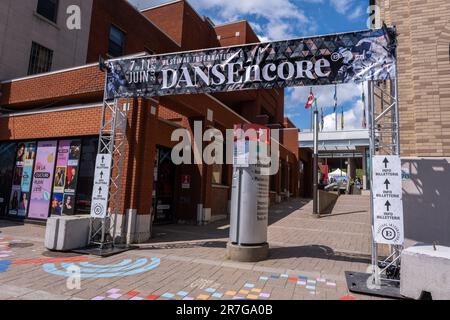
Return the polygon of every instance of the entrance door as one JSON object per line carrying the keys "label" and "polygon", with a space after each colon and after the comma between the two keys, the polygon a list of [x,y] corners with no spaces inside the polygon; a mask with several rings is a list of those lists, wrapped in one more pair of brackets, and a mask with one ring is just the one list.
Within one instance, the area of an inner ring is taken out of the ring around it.
{"label": "entrance door", "polygon": [[157,224],[165,224],[174,222],[174,206],[173,202],[176,172],[176,168],[171,159],[171,150],[167,148],[158,148],[155,163],[154,186],[153,203],[153,207],[155,214],[155,218],[154,222]]}

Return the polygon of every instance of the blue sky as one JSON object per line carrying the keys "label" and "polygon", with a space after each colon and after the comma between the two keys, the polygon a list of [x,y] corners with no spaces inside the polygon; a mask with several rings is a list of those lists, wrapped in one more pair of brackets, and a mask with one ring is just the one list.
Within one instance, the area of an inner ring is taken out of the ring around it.
{"label": "blue sky", "polygon": [[[208,16],[214,23],[219,24],[242,19],[248,20],[262,41],[290,39],[292,38],[366,29],[368,0],[190,0],[189,2],[200,15]],[[342,108],[344,109],[345,129],[354,129],[361,128],[363,111],[362,97],[362,85],[347,84],[338,86],[338,100],[339,108],[338,121],[340,126]],[[289,117],[300,129],[306,129],[310,127],[309,113],[304,107],[308,97],[310,88],[299,88],[286,88],[285,115]],[[318,99],[319,108],[323,108],[325,123],[325,130],[335,130],[335,118],[333,113],[334,99],[334,86],[325,86],[323,87],[314,87],[313,91]],[[167,0],[128,0],[140,8],[145,8],[171,1]]]}

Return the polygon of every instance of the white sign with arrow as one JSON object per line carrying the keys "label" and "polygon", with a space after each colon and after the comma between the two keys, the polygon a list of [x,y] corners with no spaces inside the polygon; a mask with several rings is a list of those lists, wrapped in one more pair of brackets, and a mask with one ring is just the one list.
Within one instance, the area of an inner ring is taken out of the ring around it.
{"label": "white sign with arrow", "polygon": [[96,218],[104,218],[107,216],[107,212],[109,196],[110,179],[112,162],[112,158],[110,154],[98,154],[97,156],[95,168],[94,182],[92,198],[91,211],[91,217]]}
{"label": "white sign with arrow", "polygon": [[373,181],[374,221],[374,234],[375,242],[384,244],[397,245],[402,245],[404,242],[403,211],[402,194],[402,179],[401,162],[399,156],[373,156]]}

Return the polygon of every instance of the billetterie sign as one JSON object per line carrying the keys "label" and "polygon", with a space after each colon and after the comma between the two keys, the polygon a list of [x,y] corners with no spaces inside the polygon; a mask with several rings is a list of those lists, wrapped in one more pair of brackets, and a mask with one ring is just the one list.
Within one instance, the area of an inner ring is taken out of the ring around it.
{"label": "billetterie sign", "polygon": [[292,40],[264,43],[162,55],[111,60],[107,62],[108,71],[107,78],[106,95],[108,99],[123,97],[145,97],[202,93],[227,92],[241,90],[282,88],[296,86],[325,85],[329,84],[357,82],[372,80],[386,80],[395,78],[395,61],[394,30],[386,29],[372,30]]}

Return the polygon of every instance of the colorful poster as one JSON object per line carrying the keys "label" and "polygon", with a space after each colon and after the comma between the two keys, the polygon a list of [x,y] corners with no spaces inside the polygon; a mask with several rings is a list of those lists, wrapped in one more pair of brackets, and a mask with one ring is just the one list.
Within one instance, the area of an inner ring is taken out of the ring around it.
{"label": "colorful poster", "polygon": [[57,151],[57,141],[44,141],[38,143],[38,144],[35,168],[32,185],[31,198],[28,217],[35,219],[47,219],[48,217],[50,205],[55,164]]}
{"label": "colorful poster", "polygon": [[51,204],[51,215],[60,215],[64,214],[69,215],[73,215],[75,211],[74,207],[78,176],[80,155],[81,155],[81,140],[64,140],[59,143],[55,176],[53,186],[53,194]]}
{"label": "colorful poster", "polygon": [[61,193],[54,193],[52,197],[51,206],[51,215],[60,215],[62,214],[63,202],[63,194]]}
{"label": "colorful poster", "polygon": [[18,216],[24,218],[27,214],[30,195],[32,176],[35,156],[36,154],[36,144],[32,141],[27,143],[19,143],[16,152],[16,163],[13,176],[10,200],[9,203],[9,215]]}

